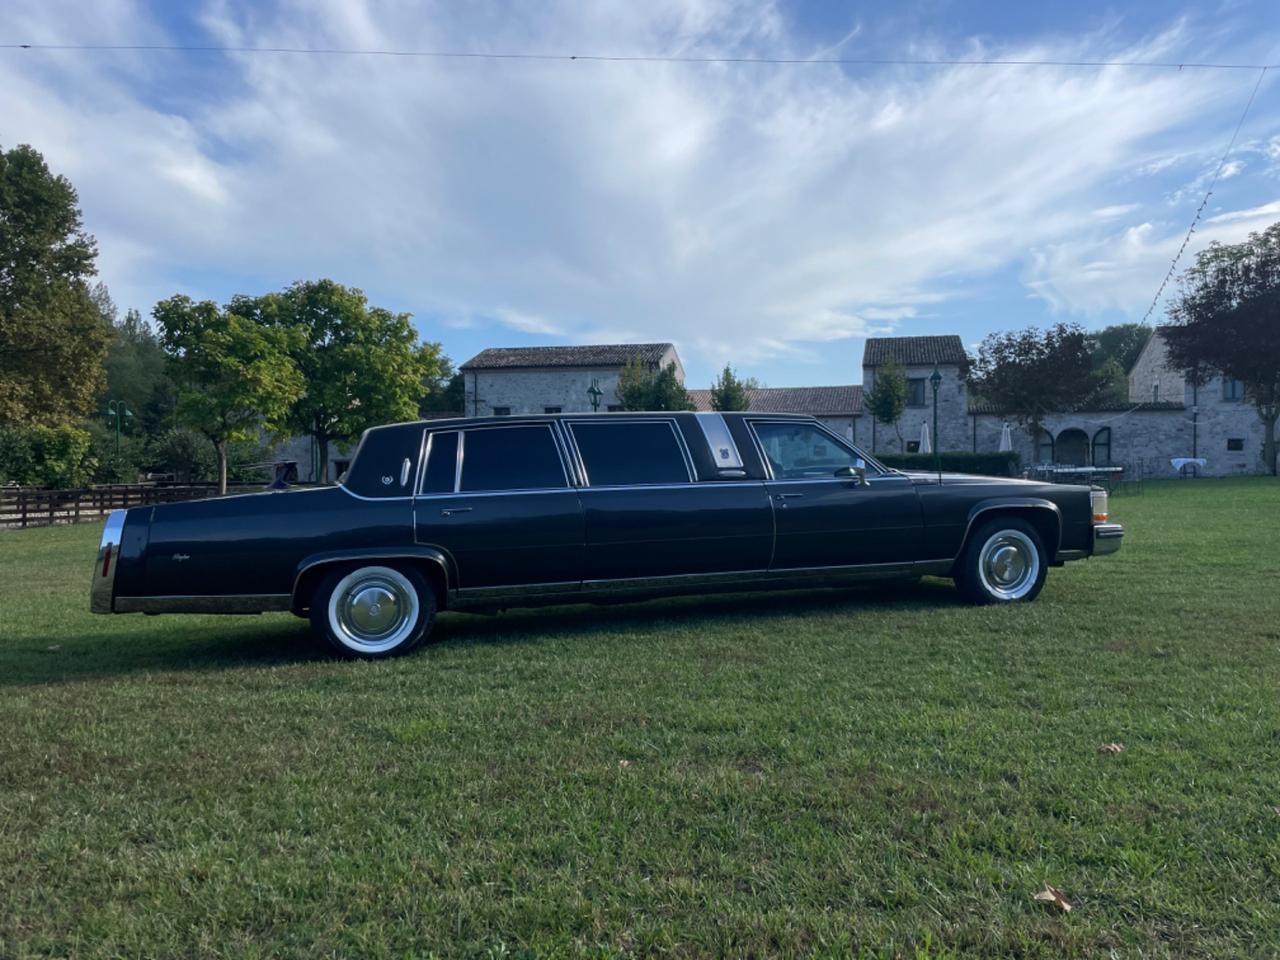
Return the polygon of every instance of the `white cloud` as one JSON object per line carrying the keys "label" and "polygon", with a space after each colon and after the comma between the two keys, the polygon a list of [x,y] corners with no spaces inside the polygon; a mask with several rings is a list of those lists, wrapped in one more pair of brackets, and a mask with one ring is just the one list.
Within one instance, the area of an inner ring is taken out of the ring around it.
{"label": "white cloud", "polygon": [[[961,278],[1006,267],[1036,251],[1029,279],[1042,295],[1071,310],[1121,300],[1174,228],[1136,235],[1092,233],[1135,210],[1109,192],[1123,170],[1152,172],[1158,147],[1219,104],[1232,79],[1210,73],[967,67],[846,72],[830,64],[789,67],[639,63],[567,63],[302,56],[59,55],[30,52],[0,57],[0,110],[7,139],[33,143],[79,187],[88,226],[100,237],[102,272],[121,302],[144,305],[174,292],[178,277],[224,275],[248,292],[322,274],[361,286],[375,299],[461,329],[489,317],[510,329],[577,341],[607,334],[678,342],[706,358],[821,357],[819,344],[905,326],[918,305],[945,298]],[[809,55],[768,0],[613,0],[591,5],[374,5],[356,0],[282,0],[271,6],[216,1],[205,4],[200,20],[217,42],[320,47]],[[164,39],[163,31],[125,0],[99,5],[17,0],[0,12],[0,28],[37,39]],[[1106,35],[977,53],[1024,58],[1163,57],[1181,48],[1179,27],[1145,43],[1122,46]],[[1093,294],[1062,273],[1083,262],[1107,292]]]}

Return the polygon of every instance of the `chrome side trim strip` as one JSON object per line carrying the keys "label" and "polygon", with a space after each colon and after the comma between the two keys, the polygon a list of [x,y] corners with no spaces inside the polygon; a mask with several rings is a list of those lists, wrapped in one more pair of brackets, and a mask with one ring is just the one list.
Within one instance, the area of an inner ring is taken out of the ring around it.
{"label": "chrome side trim strip", "polygon": [[290,594],[259,594],[255,595],[164,596],[118,597],[115,601],[115,612],[238,614],[250,614],[291,610],[291,598]]}
{"label": "chrome side trim strip", "polygon": [[[110,512],[105,523],[97,555],[96,565],[91,582],[90,611],[99,614],[108,614],[113,612],[114,583],[119,561],[119,551],[127,510],[121,509]],[[107,571],[104,577],[104,566]]]}

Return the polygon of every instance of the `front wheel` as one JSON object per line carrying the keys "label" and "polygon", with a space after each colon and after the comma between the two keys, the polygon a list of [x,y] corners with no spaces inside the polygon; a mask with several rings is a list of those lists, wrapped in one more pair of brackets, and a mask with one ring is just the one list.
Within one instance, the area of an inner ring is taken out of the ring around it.
{"label": "front wheel", "polygon": [[994,519],[981,527],[969,541],[958,563],[955,573],[956,585],[966,599],[975,604],[997,604],[1032,601],[1043,588],[1048,566],[1042,541],[1035,529],[1028,522],[1012,517]]}
{"label": "front wheel", "polygon": [[313,630],[336,653],[342,656],[363,659],[380,659],[408,652],[423,641],[433,627],[436,604],[435,592],[422,574],[412,568],[373,565],[354,568],[345,567],[334,570],[321,580],[311,600],[310,617]]}

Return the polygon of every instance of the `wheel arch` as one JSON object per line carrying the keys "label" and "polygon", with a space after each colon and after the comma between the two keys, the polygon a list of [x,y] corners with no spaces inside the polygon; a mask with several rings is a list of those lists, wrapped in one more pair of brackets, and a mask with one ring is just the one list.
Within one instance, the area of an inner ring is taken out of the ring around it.
{"label": "wheel arch", "polygon": [[973,505],[968,515],[965,533],[953,564],[953,570],[968,548],[977,529],[988,521],[1003,516],[1010,516],[1025,520],[1033,526],[1045,547],[1045,565],[1051,565],[1056,557],[1062,534],[1062,520],[1060,508],[1051,501],[1039,498],[989,499]]}
{"label": "wheel arch", "polygon": [[319,581],[336,566],[354,566],[373,561],[395,564],[409,564],[422,573],[435,592],[438,609],[446,609],[451,589],[455,581],[451,560],[446,552],[437,548],[423,546],[389,550],[372,548],[335,551],[314,555],[306,558],[298,564],[291,594],[291,611],[299,615],[309,607],[311,595]]}

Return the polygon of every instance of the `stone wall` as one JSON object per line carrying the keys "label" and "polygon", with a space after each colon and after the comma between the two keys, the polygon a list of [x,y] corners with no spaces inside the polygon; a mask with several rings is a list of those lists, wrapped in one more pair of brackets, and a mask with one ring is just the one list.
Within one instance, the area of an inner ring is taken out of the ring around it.
{"label": "stone wall", "polygon": [[[942,379],[938,393],[938,437],[933,437],[933,418],[932,389],[928,380],[935,367],[930,366],[909,366],[902,368],[908,379],[924,379],[924,406],[907,406],[899,423],[904,444],[920,440],[922,423],[928,423],[932,442],[941,450],[971,450],[966,391],[958,366],[951,365],[938,367]],[[862,431],[862,439],[873,452],[901,452],[894,427],[875,422],[873,417],[867,411]],[[874,385],[875,367],[863,367],[864,398],[869,395]]]}
{"label": "stone wall", "polygon": [[1134,402],[1177,400],[1183,396],[1186,381],[1181,374],[1168,368],[1167,347],[1163,338],[1157,330],[1148,340],[1129,374],[1129,397]]}

